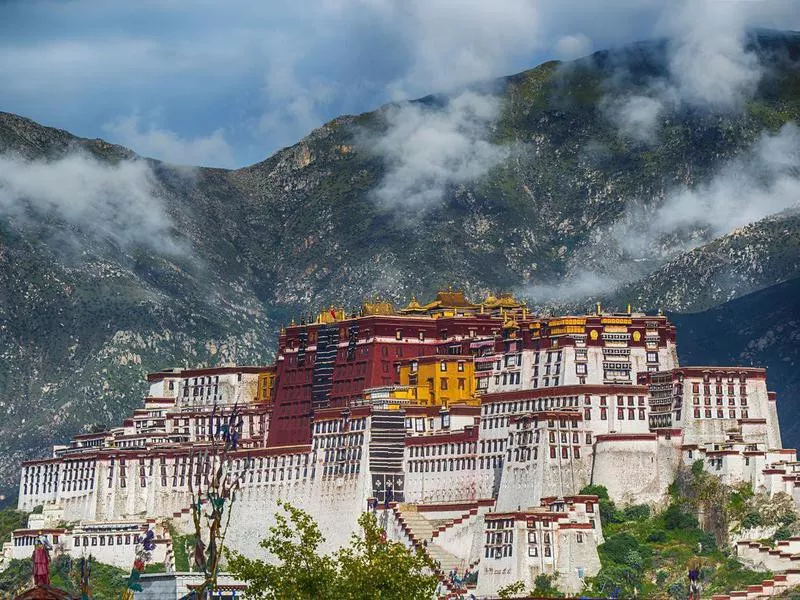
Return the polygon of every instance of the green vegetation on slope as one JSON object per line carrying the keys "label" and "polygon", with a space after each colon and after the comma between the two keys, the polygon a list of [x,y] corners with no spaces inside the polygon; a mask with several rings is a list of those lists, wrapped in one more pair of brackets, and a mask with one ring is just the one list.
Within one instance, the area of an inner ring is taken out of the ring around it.
{"label": "green vegetation on slope", "polygon": [[[603,486],[589,486],[580,492],[599,495],[605,543],[598,547],[602,568],[597,576],[589,580],[590,592],[599,596],[606,596],[618,591],[620,597],[630,598],[637,592],[639,597],[662,600],[682,600],[687,597],[688,571],[692,566],[699,566],[704,596],[743,588],[769,578],[770,573],[754,571],[746,568],[734,558],[729,543],[730,534],[752,527],[774,528],[772,541],[793,535],[797,529],[797,516],[791,499],[777,495],[769,500],[762,494],[755,494],[748,485],[740,485],[732,488],[721,483],[718,477],[704,471],[699,461],[690,469],[681,469],[670,491],[670,503],[664,511],[652,516],[649,506],[630,506],[618,511]],[[702,527],[697,518],[699,513],[704,517]]]}

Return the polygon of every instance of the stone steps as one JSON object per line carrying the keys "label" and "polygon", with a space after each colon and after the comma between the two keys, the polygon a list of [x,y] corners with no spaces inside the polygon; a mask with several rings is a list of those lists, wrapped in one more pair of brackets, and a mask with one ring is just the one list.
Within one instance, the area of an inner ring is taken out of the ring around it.
{"label": "stone steps", "polygon": [[711,600],[761,600],[777,596],[788,590],[800,585],[800,570],[797,571],[774,575],[772,579],[764,580],[761,584],[748,586],[745,590],[737,590],[729,592],[725,594],[716,594],[711,596]]}

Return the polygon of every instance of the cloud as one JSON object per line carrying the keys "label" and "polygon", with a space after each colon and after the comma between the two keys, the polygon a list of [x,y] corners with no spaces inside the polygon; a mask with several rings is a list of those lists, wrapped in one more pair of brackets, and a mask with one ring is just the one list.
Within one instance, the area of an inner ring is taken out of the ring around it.
{"label": "cloud", "polygon": [[664,17],[664,26],[670,38],[670,54],[669,67],[671,79],[677,89],[678,98],[689,105],[722,110],[740,109],[742,102],[751,96],[762,75],[763,69],[754,53],[746,49],[746,3],[729,1],[683,0],[676,4],[677,10],[666,10]]}
{"label": "cloud", "polygon": [[208,136],[183,139],[174,132],[149,125],[143,126],[139,115],[131,115],[106,124],[102,127],[112,138],[114,142],[136,149],[138,153],[178,165],[193,165],[231,167],[235,166],[234,151],[226,140],[223,129],[217,129]]}
{"label": "cloud", "polygon": [[377,201],[384,206],[422,210],[442,200],[448,186],[455,185],[479,178],[505,159],[507,150],[487,140],[487,129],[499,112],[500,104],[497,98],[472,92],[465,92],[448,100],[443,107],[430,107],[420,103],[404,103],[386,108],[387,131],[376,138],[367,139],[364,144],[383,157],[387,168],[384,178],[373,194]]}
{"label": "cloud", "polygon": [[62,220],[70,226],[78,228],[86,235],[100,241],[110,240],[124,249],[143,246],[177,255],[184,251],[181,242],[172,236],[172,222],[156,192],[155,178],[146,163],[140,160],[124,160],[114,165],[102,163],[84,154],[74,153],[56,161],[27,160],[11,155],[0,155],[0,214],[24,224],[54,217]]}
{"label": "cloud", "polygon": [[[689,230],[704,229],[712,238],[789,208],[800,207],[800,131],[795,123],[786,124],[777,134],[764,134],[747,154],[729,163],[708,183],[692,188],[683,188],[672,193],[646,220],[645,237],[655,240]],[[632,250],[641,245],[631,233],[627,232],[618,237]]]}
{"label": "cloud", "polygon": [[[750,2],[719,0],[680,0],[664,4],[655,32],[667,38],[667,75],[651,81],[641,93],[621,96],[613,92],[602,99],[601,108],[622,134],[636,141],[651,144],[657,142],[663,113],[685,107],[715,112],[738,111],[753,94],[764,72],[764,68],[753,51],[747,48],[747,26],[761,17],[780,13],[775,8],[776,2]],[[752,11],[753,5],[762,5],[760,12]]]}
{"label": "cloud", "polygon": [[557,40],[554,47],[556,56],[561,60],[572,60],[590,54],[592,50],[592,41],[585,35],[580,33],[563,36]]}
{"label": "cloud", "polygon": [[600,108],[619,130],[624,135],[638,142],[645,143],[654,143],[657,139],[658,126],[666,109],[665,102],[659,97],[638,95],[628,95],[626,96],[606,96],[600,100]]}
{"label": "cloud", "polygon": [[786,210],[800,208],[800,131],[796,124],[790,123],[774,134],[765,134],[746,152],[720,169],[709,182],[693,187],[685,186],[669,191],[659,206],[633,202],[620,219],[606,230],[594,232],[592,243],[576,252],[570,260],[571,267],[561,281],[531,285],[520,289],[519,294],[539,303],[567,303],[599,296],[644,276],[675,256],[746,225]]}

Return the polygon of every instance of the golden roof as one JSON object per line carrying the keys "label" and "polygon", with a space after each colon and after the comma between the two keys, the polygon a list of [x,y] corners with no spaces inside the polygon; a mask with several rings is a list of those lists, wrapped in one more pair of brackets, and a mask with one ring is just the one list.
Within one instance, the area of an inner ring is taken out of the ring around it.
{"label": "golden roof", "polygon": [[425,308],[421,305],[420,305],[415,296],[412,296],[411,300],[407,306],[399,311],[399,312],[404,314],[423,313],[425,312]]}
{"label": "golden roof", "polygon": [[391,315],[396,313],[394,307],[389,301],[381,301],[376,298],[374,302],[365,302],[362,306],[361,312],[363,316],[378,315]]}
{"label": "golden roof", "polygon": [[424,306],[425,309],[442,308],[476,308],[479,306],[473,304],[468,300],[467,300],[463,291],[454,291],[450,289],[446,291],[443,290],[438,292],[434,300]]}

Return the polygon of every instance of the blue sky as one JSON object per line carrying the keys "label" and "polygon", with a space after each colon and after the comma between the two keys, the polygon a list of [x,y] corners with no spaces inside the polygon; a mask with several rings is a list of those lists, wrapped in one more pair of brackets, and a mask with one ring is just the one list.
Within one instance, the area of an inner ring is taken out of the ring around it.
{"label": "blue sky", "polygon": [[[0,0],[0,110],[17,113],[86,137],[99,137],[128,146],[140,153],[178,163],[236,167],[262,160],[279,148],[294,143],[313,128],[340,114],[369,111],[384,103],[457,88],[465,83],[514,73],[552,58],[571,58],[612,45],[674,32],[673,8],[680,0],[397,0],[311,0],[307,2],[270,1],[146,0],[119,2],[115,0]],[[708,1],[736,15],[737,24],[800,29],[797,0]]]}

